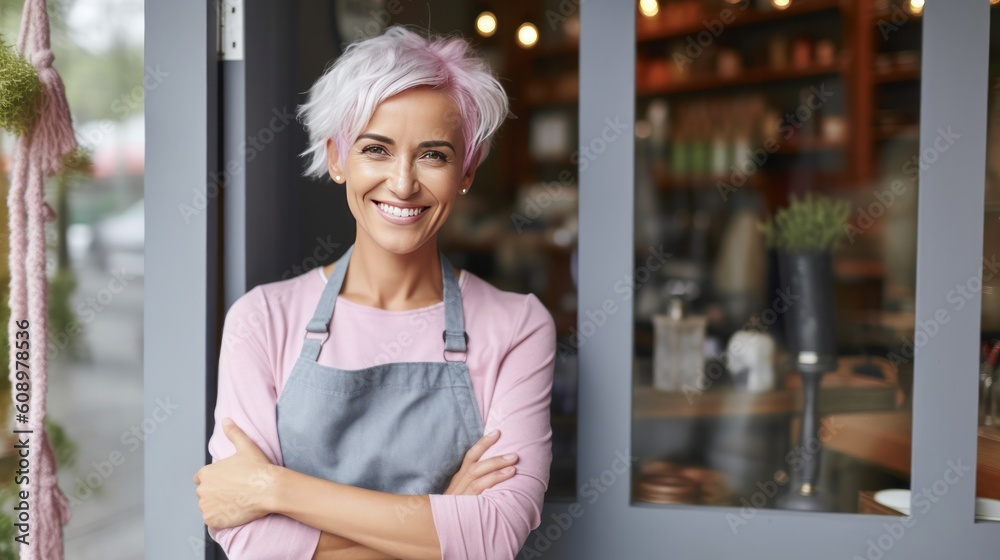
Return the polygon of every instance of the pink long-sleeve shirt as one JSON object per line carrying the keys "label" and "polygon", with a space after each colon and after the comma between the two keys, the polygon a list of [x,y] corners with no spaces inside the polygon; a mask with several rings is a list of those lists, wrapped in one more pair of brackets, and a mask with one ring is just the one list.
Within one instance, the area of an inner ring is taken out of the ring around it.
{"label": "pink long-sleeve shirt", "polygon": [[[502,435],[482,458],[514,452],[519,456],[516,475],[477,496],[429,495],[432,513],[444,560],[514,558],[531,530],[538,528],[551,460],[550,398],[556,347],[554,319],[536,296],[502,291],[463,268],[459,277],[468,343],[467,363],[486,433],[498,427]],[[215,462],[236,452],[222,431],[221,420],[230,416],[275,464],[283,464],[276,424],[276,404],[299,353],[306,328],[327,281],[321,267],[290,279],[257,286],[238,299],[227,312],[220,354],[218,396],[215,412],[215,429],[207,446]],[[360,369],[380,363],[397,362],[443,361],[444,302],[418,309],[397,311],[369,307],[338,297],[331,325],[331,333],[317,362],[342,369]],[[320,530],[282,515],[272,514],[238,527],[208,531],[232,560],[310,560],[318,544]]]}

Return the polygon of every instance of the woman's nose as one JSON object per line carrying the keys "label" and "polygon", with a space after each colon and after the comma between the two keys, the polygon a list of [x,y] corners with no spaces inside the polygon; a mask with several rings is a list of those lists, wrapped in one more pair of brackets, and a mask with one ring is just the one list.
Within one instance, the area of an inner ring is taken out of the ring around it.
{"label": "woman's nose", "polygon": [[394,169],[393,175],[389,180],[390,189],[399,199],[404,200],[412,195],[419,188],[417,178],[414,172],[412,162],[405,159],[401,158]]}

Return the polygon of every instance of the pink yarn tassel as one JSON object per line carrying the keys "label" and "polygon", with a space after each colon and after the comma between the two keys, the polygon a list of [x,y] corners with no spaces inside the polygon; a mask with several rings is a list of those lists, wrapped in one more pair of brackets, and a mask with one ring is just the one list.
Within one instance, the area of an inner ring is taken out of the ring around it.
{"label": "pink yarn tassel", "polygon": [[24,54],[30,37],[33,46],[31,60],[37,71],[42,87],[42,93],[40,113],[32,129],[33,143],[32,141],[33,160],[39,162],[47,176],[57,172],[61,166],[63,157],[73,151],[77,146],[62,80],[52,66],[54,56],[50,49],[49,22],[45,0],[26,0],[23,13],[17,46],[18,53]]}
{"label": "pink yarn tassel", "polygon": [[[68,500],[58,487],[55,453],[48,436],[47,432],[43,431],[43,439],[41,452],[42,460],[39,466],[39,481],[42,491],[36,504],[45,514],[38,517],[38,525],[36,531],[36,545],[39,550],[38,558],[53,559],[63,557],[63,550],[62,527],[70,520],[71,512]],[[22,560],[27,557],[22,555]]]}
{"label": "pink yarn tassel", "polygon": [[76,149],[77,144],[71,123],[71,119],[62,81],[55,69],[51,66],[54,56],[49,49],[34,52],[32,59],[42,85],[42,93],[41,112],[32,132],[33,136],[33,150],[37,152],[38,161],[46,175],[54,174],[61,168],[64,156]]}
{"label": "pink yarn tassel", "polygon": [[27,426],[20,425],[16,428],[30,430],[29,462],[33,475],[20,489],[27,491],[31,529],[27,545],[21,545],[20,556],[22,560],[61,560],[63,556],[63,525],[68,522],[71,513],[67,499],[58,486],[56,457],[44,425],[46,415],[48,311],[47,307],[48,281],[46,271],[45,222],[54,218],[54,211],[44,200],[44,178],[59,170],[66,155],[77,147],[62,81],[52,66],[54,57],[49,49],[49,25],[45,0],[26,0],[17,47],[20,54],[24,54],[30,37],[32,41],[32,63],[36,67],[43,90],[40,112],[30,131],[18,140],[14,155],[14,168],[8,200],[11,249],[9,257],[11,275],[10,288],[11,323],[8,327],[11,354],[10,375],[15,383],[16,369],[15,358],[17,322],[28,318],[30,338],[30,408]]}

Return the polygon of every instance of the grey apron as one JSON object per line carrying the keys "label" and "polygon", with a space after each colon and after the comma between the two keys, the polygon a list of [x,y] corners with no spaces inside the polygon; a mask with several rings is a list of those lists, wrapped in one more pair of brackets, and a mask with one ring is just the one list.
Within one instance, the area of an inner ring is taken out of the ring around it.
{"label": "grey apron", "polygon": [[393,362],[357,370],[345,370],[317,364],[317,359],[329,334],[329,327],[353,249],[353,243],[335,266],[307,328],[302,349],[277,403],[277,427],[284,465],[293,470],[351,486],[400,494],[441,494],[459,468],[466,452],[483,434],[482,422],[465,359],[468,337],[465,332],[460,288],[451,264],[438,249],[442,269],[445,324],[442,343],[444,362]]}

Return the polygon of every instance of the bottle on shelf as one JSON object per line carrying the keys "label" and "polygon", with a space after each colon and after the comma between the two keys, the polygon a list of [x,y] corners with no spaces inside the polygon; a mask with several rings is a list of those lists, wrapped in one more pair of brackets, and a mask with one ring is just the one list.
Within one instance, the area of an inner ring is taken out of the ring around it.
{"label": "bottle on shelf", "polygon": [[670,297],[667,314],[657,314],[653,316],[654,332],[654,363],[653,382],[656,389],[664,391],[686,391],[699,390],[704,387],[704,346],[706,327],[706,317],[697,315],[685,315],[682,297]]}
{"label": "bottle on shelf", "polygon": [[689,179],[689,165],[690,157],[689,153],[691,146],[688,135],[690,128],[690,117],[686,114],[682,112],[678,114],[677,123],[673,131],[673,137],[671,143],[670,162],[669,166],[672,180],[676,182],[683,182]]}
{"label": "bottle on shelf", "polygon": [[694,133],[692,143],[690,176],[692,180],[703,182],[708,178],[710,169],[711,129],[708,110],[700,104],[697,110],[693,112],[694,121],[693,126]]}

